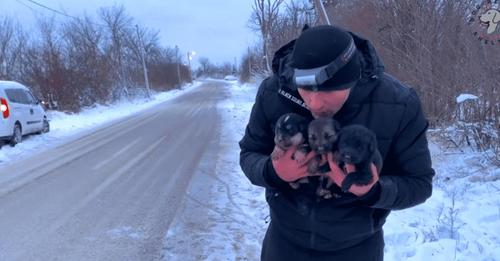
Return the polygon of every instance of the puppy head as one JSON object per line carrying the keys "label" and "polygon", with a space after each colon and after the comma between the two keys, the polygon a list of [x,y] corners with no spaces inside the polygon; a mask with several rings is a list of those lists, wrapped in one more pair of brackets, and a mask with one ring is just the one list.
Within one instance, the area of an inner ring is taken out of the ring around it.
{"label": "puppy head", "polygon": [[307,120],[301,116],[293,113],[289,113],[281,116],[278,120],[275,127],[275,136],[274,140],[276,145],[284,149],[288,148],[294,145],[297,146],[305,141],[305,133],[307,124]]}
{"label": "puppy head", "polygon": [[308,141],[310,146],[312,150],[319,154],[323,154],[333,150],[333,145],[337,138],[337,133],[340,128],[338,122],[330,118],[319,118],[314,120],[309,124],[308,131]]}
{"label": "puppy head", "polygon": [[340,160],[346,163],[351,164],[358,164],[364,161],[370,160],[372,156],[377,148],[377,144],[375,134],[371,131],[363,126],[357,125],[353,125],[347,127],[342,130],[339,136],[338,141],[338,153]]}

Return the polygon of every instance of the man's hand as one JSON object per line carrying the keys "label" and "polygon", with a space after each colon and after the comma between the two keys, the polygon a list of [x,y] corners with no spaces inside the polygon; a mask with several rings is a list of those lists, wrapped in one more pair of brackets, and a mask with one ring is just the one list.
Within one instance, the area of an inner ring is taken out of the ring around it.
{"label": "man's hand", "polygon": [[279,156],[272,157],[272,164],[276,172],[281,179],[287,182],[292,182],[301,178],[308,176],[307,164],[316,154],[312,151],[307,154],[305,158],[300,161],[296,160],[293,156],[297,150],[295,146],[280,154]]}
{"label": "man's hand", "polygon": [[[331,171],[327,175],[337,186],[341,187],[346,175],[348,175],[356,170],[353,164],[345,164],[345,169],[343,170],[339,168],[338,163],[333,157],[333,153],[328,153],[327,157],[328,161]],[[369,192],[376,182],[378,181],[379,177],[377,169],[375,165],[372,162],[370,166],[373,178],[369,184],[365,185],[359,185],[353,184],[348,191],[357,196],[360,197],[364,195]]]}

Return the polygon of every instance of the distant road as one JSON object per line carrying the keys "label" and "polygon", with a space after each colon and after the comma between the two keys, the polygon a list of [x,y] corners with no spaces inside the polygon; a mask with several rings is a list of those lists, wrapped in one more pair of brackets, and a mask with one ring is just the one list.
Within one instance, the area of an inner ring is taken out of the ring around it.
{"label": "distant road", "polygon": [[203,168],[207,171],[214,171],[217,152],[221,121],[217,111],[217,102],[228,96],[221,82],[207,81],[201,86],[177,98],[157,106],[138,115],[128,118],[76,140],[14,164],[2,167],[1,173],[23,173],[17,178],[0,184],[0,260],[158,260],[162,258],[164,238],[193,174]]}

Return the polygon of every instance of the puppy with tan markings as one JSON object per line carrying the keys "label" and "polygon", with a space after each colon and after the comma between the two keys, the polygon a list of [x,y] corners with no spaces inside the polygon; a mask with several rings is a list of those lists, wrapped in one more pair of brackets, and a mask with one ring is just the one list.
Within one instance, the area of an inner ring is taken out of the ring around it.
{"label": "puppy with tan markings", "polygon": [[374,163],[378,171],[380,171],[382,167],[382,158],[378,149],[376,137],[375,133],[361,125],[348,125],[350,126],[343,127],[338,134],[338,136],[335,150],[336,150],[335,154],[340,166],[347,164],[351,164],[355,166],[355,172],[349,173],[344,180],[341,188],[346,193],[353,184],[360,185],[366,185],[370,183],[373,177],[370,167],[371,163]]}
{"label": "puppy with tan markings", "polygon": [[[287,150],[294,146],[297,147],[297,151],[293,154],[293,159],[300,161],[304,160],[307,154],[310,150],[307,142],[307,133],[308,121],[306,118],[294,113],[288,113],[283,115],[277,120],[275,128],[275,134],[274,141],[276,146],[271,154],[271,158],[274,160],[282,157]],[[308,183],[308,178],[302,178],[295,182],[291,182],[289,183],[292,188],[298,189],[301,183]]]}
{"label": "puppy with tan markings", "polygon": [[317,153],[316,158],[309,163],[308,168],[309,173],[316,175],[319,175],[319,185],[316,194],[327,199],[332,197],[332,195],[328,188],[333,184],[324,174],[330,170],[328,164],[326,157],[326,153],[331,152],[337,138],[337,134],[340,128],[340,124],[332,118],[319,118],[310,122],[308,129],[308,142],[311,149]]}

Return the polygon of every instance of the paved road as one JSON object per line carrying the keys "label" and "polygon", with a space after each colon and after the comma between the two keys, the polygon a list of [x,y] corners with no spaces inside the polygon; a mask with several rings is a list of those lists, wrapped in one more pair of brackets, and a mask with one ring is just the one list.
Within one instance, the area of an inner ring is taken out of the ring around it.
{"label": "paved road", "polygon": [[71,142],[9,166],[2,167],[4,173],[15,172],[21,174],[18,178],[0,184],[0,260],[161,260],[165,234],[182,200],[185,191],[194,174],[202,168],[206,171],[213,169],[218,147],[220,121],[216,104],[227,96],[221,83],[207,81],[204,85],[181,96],[140,114],[115,123]]}

